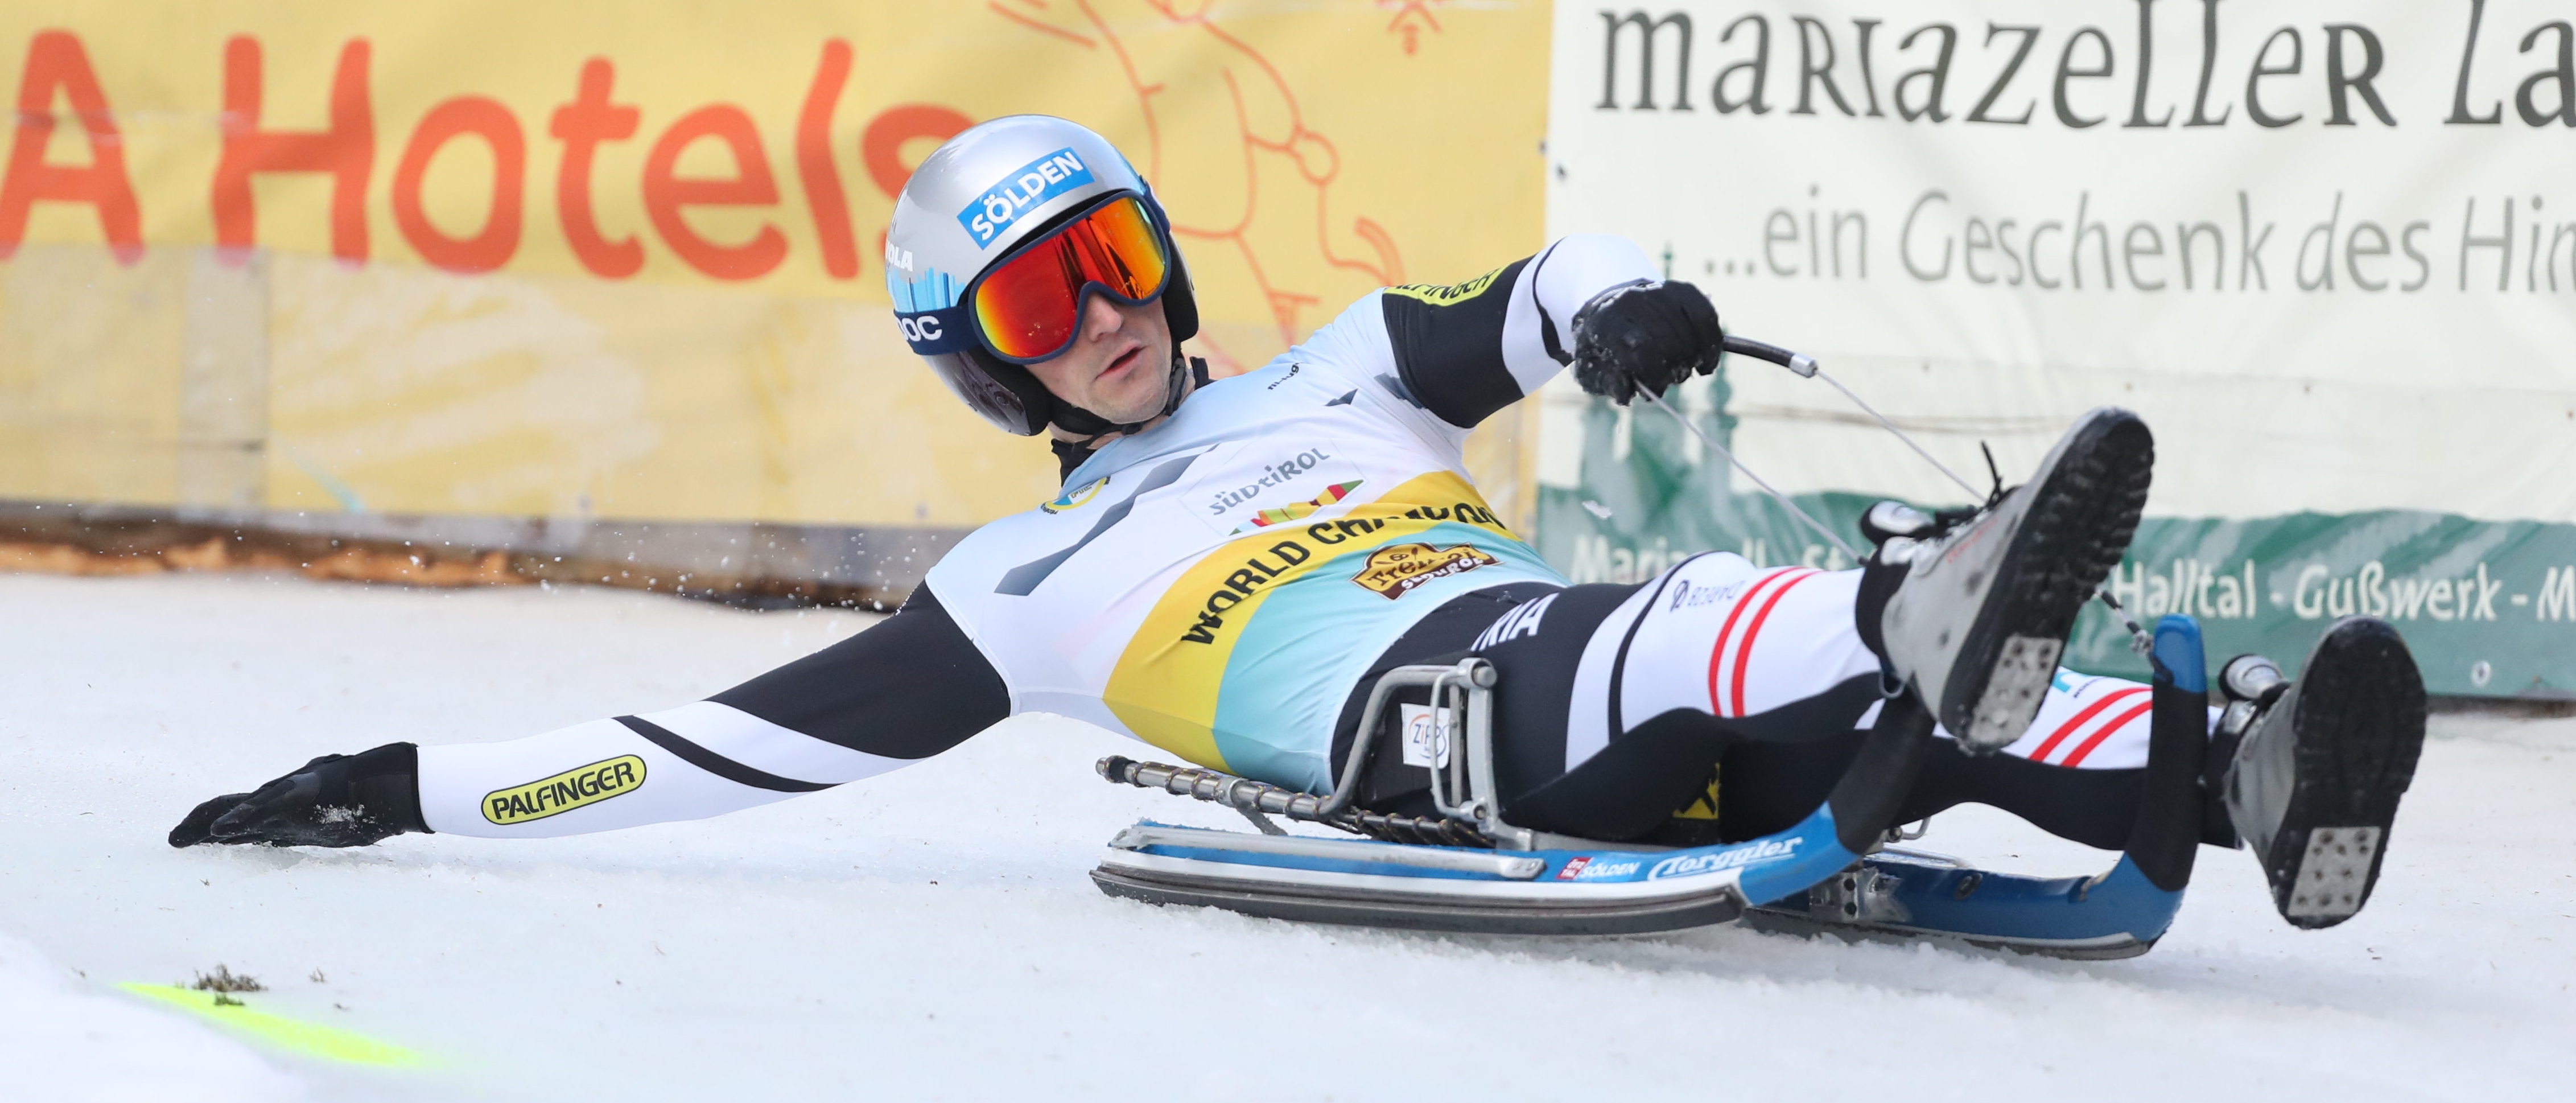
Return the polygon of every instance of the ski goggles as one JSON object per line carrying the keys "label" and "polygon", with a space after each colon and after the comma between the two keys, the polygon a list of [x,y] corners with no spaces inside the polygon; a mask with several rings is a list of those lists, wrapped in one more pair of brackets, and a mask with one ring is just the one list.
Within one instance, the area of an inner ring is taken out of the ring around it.
{"label": "ski goggles", "polygon": [[1095,291],[1131,307],[1153,301],[1165,291],[1172,265],[1163,237],[1140,200],[1132,193],[1119,193],[1044,235],[1015,249],[981,275],[964,295],[978,333],[988,350],[1006,361],[1023,364],[1042,362],[1066,351],[1078,336],[1084,304]]}

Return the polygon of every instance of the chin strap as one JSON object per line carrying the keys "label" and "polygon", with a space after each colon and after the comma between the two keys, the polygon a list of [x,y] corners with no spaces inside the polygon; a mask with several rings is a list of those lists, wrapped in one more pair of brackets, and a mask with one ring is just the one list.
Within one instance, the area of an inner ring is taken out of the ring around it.
{"label": "chin strap", "polygon": [[1058,400],[1051,422],[1056,426],[1081,436],[1069,445],[1087,451],[1104,438],[1131,435],[1157,420],[1171,414],[1192,389],[1211,382],[1204,359],[1184,356],[1176,346],[1167,380],[1167,398],[1161,408],[1146,418],[1130,423],[1113,422],[1089,411]]}

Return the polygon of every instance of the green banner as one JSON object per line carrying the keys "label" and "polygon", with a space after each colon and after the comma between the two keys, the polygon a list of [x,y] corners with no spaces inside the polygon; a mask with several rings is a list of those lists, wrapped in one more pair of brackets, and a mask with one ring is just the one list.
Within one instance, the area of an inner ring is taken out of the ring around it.
{"label": "green banner", "polygon": [[[2110,583],[2115,597],[2145,621],[2170,612],[2199,618],[2214,662],[2249,650],[2271,656],[2293,674],[2322,627],[2341,615],[2374,614],[2395,623],[2412,647],[2431,693],[2458,695],[2576,698],[2576,525],[2529,522],[2496,523],[2431,512],[2391,510],[2349,514],[2302,513],[2242,520],[2150,516]],[[1575,582],[1639,582],[1698,551],[1732,551],[1763,565],[1801,563],[1829,569],[1850,568],[1850,560],[1759,490],[1737,490],[1722,456],[1706,454],[1673,417],[1647,403],[1628,413],[1595,398],[1582,414],[1580,477],[1576,486],[1540,486],[1535,531],[1542,554]],[[2117,620],[2097,603],[2080,620],[2064,663],[2088,673],[2143,677],[2146,669]],[[1731,448],[1735,418],[1726,411],[1732,392],[1724,371],[1675,395],[1705,433]],[[1830,492],[1793,496],[1798,505],[1858,547],[1857,518],[1879,496]],[[1764,456],[1742,457],[1759,472]]]}

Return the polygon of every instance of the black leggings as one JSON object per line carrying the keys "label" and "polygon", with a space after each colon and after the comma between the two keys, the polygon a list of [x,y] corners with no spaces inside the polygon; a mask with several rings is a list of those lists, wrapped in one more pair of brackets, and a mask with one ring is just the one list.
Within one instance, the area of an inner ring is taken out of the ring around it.
{"label": "black leggings", "polygon": [[[1569,772],[1565,767],[1567,718],[1575,703],[1577,666],[1603,623],[1639,585],[1550,586],[1518,583],[1463,595],[1431,614],[1386,651],[1345,701],[1332,757],[1338,775],[1376,675],[1397,666],[1481,657],[1494,664],[1496,774],[1506,818],[1518,825],[1590,838],[1689,845],[1751,838],[1788,828],[1817,808],[1857,753],[1864,733],[1856,724],[1879,698],[1876,676],[1849,679],[1823,693],[1749,716],[1724,718],[1678,709],[1632,724]],[[2012,813],[2059,837],[2110,850],[2122,847],[2136,818],[2142,769],[2070,769],[2002,755],[1969,758],[1942,746],[1930,756],[1898,818],[1910,823],[1963,803],[1984,803]],[[1397,717],[1388,715],[1359,793],[1361,804],[1383,812],[1431,815],[1426,769],[1405,765],[1395,750]],[[1556,595],[1527,631],[1508,631],[1503,618],[1547,595]],[[1715,816],[1676,817],[1709,794],[1715,775]],[[1395,699],[1427,704],[1427,694],[1414,690]]]}

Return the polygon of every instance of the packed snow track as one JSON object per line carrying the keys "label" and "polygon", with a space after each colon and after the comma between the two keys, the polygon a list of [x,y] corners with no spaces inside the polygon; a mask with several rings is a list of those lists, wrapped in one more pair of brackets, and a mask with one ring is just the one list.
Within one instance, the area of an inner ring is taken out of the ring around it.
{"label": "packed snow track", "polygon": [[[2210,849],[2173,933],[2141,960],[2082,964],[1935,948],[1800,940],[1728,928],[1604,941],[1442,936],[1307,926],[1106,899],[1086,877],[1107,837],[1137,817],[1238,828],[1224,810],[1098,782],[1090,762],[1136,745],[1068,720],[1021,717],[915,768],[722,819],[538,842],[407,835],[365,850],[168,849],[162,836],[199,799],[247,789],[313,756],[394,741],[487,741],[686,702],[866,627],[873,617],[830,611],[751,613],[605,589],[414,591],[242,575],[92,579],[0,574],[0,1098],[36,1100],[531,1099],[1675,1100],[1857,1094],[1874,1099],[2478,1100],[2559,1098],[2576,1066],[2576,723],[2439,719],[2368,912],[2326,932],[2294,932],[2273,915],[2252,860]],[[266,982],[250,1007],[399,1044],[431,1061],[403,1071],[336,1064],[267,1047],[117,989],[117,982],[181,982],[220,963]],[[1922,845],[2008,868],[2070,874],[2106,861],[1977,808],[1943,815]]]}

